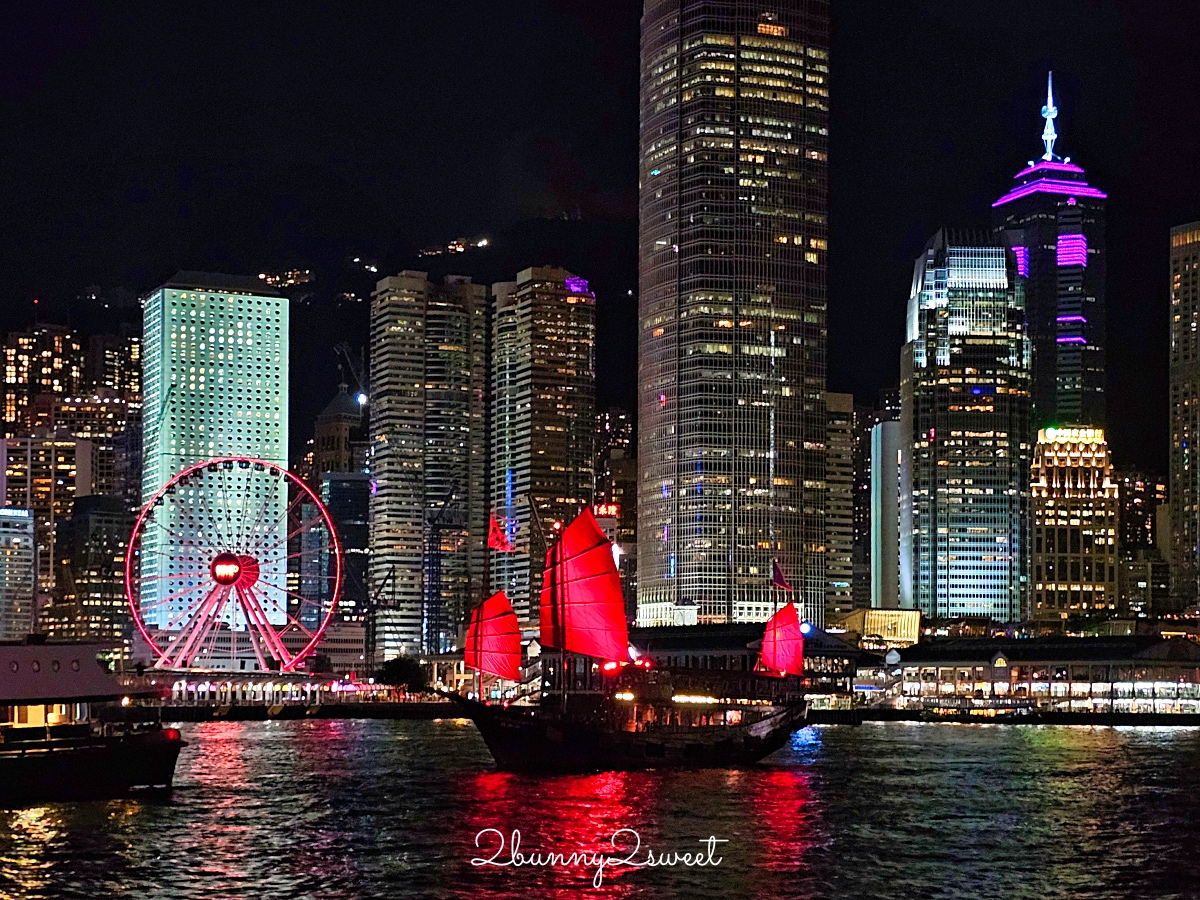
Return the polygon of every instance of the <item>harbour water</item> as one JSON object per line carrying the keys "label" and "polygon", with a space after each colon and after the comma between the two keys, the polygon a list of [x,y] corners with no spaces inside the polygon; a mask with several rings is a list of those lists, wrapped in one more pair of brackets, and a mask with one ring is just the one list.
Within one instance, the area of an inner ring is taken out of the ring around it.
{"label": "harbour water", "polygon": [[[57,804],[0,813],[0,897],[136,897],[145,900],[225,900],[229,898],[383,898],[600,896],[605,897],[908,898],[1200,897],[1200,730],[882,723],[805,729],[765,765],[742,771],[614,773],[577,777],[534,777],[497,773],[473,725],[444,719],[440,722],[366,721],[237,722],[188,724],[174,794],[166,800]],[[470,861],[495,855],[498,837],[521,831],[520,853],[614,852],[608,838],[622,828],[640,835],[639,862],[651,853],[706,853],[700,840],[715,836],[719,866],[610,867],[596,890],[592,866],[476,866]]]}

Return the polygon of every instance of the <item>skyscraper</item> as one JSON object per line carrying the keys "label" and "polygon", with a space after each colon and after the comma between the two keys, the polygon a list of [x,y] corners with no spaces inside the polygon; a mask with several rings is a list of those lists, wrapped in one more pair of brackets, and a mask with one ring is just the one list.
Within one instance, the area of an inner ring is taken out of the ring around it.
{"label": "skyscraper", "polygon": [[32,515],[28,509],[0,508],[0,641],[22,640],[33,628],[35,582],[34,567],[34,524]]}
{"label": "skyscraper", "polygon": [[1030,473],[1029,416],[1030,354],[1026,333],[1023,293],[1014,255],[980,235],[942,232],[936,233],[916,262],[907,313],[906,340],[901,359],[901,486],[900,497],[901,607],[939,618],[978,615],[1005,622],[1020,620],[1028,584],[1028,554],[1024,545]]}
{"label": "skyscraper", "polygon": [[[886,419],[875,423],[870,432],[870,518],[869,540],[870,590],[868,606],[874,608],[899,609],[901,568],[899,527],[900,523],[900,462],[904,437],[900,422],[894,419]],[[911,573],[911,560],[906,560],[905,572]]]}
{"label": "skyscraper", "polygon": [[1043,135],[1044,153],[1015,175],[1016,186],[992,204],[994,230],[1014,252],[1018,274],[1025,277],[1026,312],[1032,352],[1032,411],[1035,428],[1061,424],[1103,427],[1106,423],[1105,377],[1106,277],[1105,221],[1105,193],[1086,183],[1082,167],[1054,153],[1057,136],[1053,123],[1057,116],[1051,76],[1042,113],[1046,123]]}
{"label": "skyscraper", "polygon": [[852,589],[853,568],[852,559],[854,532],[853,522],[854,502],[854,397],[850,394],[827,392],[826,481],[825,530],[827,588],[825,606],[826,619],[831,619],[849,612],[853,608]]}
{"label": "skyscraper", "polygon": [[1032,493],[1032,565],[1031,618],[1036,621],[1060,623],[1071,615],[1113,614],[1119,609],[1118,578],[1118,489],[1113,477],[1111,459],[1102,429],[1073,427],[1040,429],[1034,451]]}
{"label": "skyscraper", "polygon": [[[534,613],[541,588],[546,544],[593,499],[595,484],[595,297],[585,279],[559,268],[535,267],[519,271],[516,281],[493,284],[490,452],[490,509],[506,530],[516,552],[491,554],[491,589],[507,591],[519,618],[527,622]],[[531,507],[537,510],[536,522],[531,516]]]}
{"label": "skyscraper", "polygon": [[93,440],[75,438],[67,434],[44,433],[31,437],[0,440],[0,461],[4,467],[0,477],[0,498],[6,506],[29,510],[33,518],[35,564],[38,589],[48,592],[56,587],[55,571],[57,523],[71,516],[75,499],[97,493],[93,465],[95,457]]}
{"label": "skyscraper", "polygon": [[[893,389],[881,391],[876,405],[856,404],[854,411],[854,505],[853,512],[852,587],[853,603],[856,608],[864,608],[873,606],[872,597],[876,595],[872,587],[873,554],[875,545],[872,528],[877,520],[873,510],[873,480],[875,476],[873,433],[876,426],[884,421],[895,421],[899,415],[899,391]],[[895,530],[898,526],[898,514],[893,510],[896,525],[889,525],[891,537],[896,537]],[[892,469],[896,466],[895,453],[891,458]],[[898,486],[894,491],[898,502]],[[894,557],[890,564],[895,567]],[[893,598],[899,595],[892,591]]]}
{"label": "skyscraper", "polygon": [[132,624],[124,590],[124,567],[126,548],[135,519],[120,496],[95,495],[76,499],[70,517],[58,522],[55,558],[57,590],[52,604],[42,612],[40,628],[54,638],[68,640],[100,640],[119,646],[131,636]]}
{"label": "skyscraper", "polygon": [[77,395],[85,384],[85,356],[79,337],[68,328],[51,325],[38,325],[25,332],[9,333],[4,347],[5,369],[3,384],[5,437],[28,435],[31,425],[30,416],[35,396],[44,393]]}
{"label": "skyscraper", "polygon": [[[829,4],[824,0],[786,0],[766,11],[731,0],[647,0],[642,20],[641,69],[639,372],[638,622],[643,625],[673,625],[676,606],[693,607],[701,623],[762,621],[793,598],[806,619],[821,624],[827,584],[824,551],[827,186],[829,75]],[[773,587],[773,564],[783,569],[795,593]]]}
{"label": "skyscraper", "polygon": [[441,285],[430,282],[425,272],[405,271],[377,282],[371,309],[370,469],[371,475],[369,593],[379,603],[373,614],[374,654],[383,661],[400,655],[447,652],[454,644],[470,601],[483,589],[484,539],[486,534],[484,400],[486,369],[486,288],[462,276],[448,276]]}
{"label": "skyscraper", "polygon": [[[142,496],[145,501],[183,468],[219,456],[245,456],[287,467],[289,355],[289,307],[286,299],[254,277],[181,271],[146,297],[144,307],[144,460],[142,472]],[[141,542],[142,610],[147,625],[175,629],[191,614],[170,579],[179,549],[201,529],[200,519],[182,514],[183,504],[164,506],[160,528],[148,529]],[[230,474],[231,487],[223,501],[228,515],[263,510],[263,522],[285,522],[287,499],[282,483],[240,489],[238,474]],[[262,562],[261,578],[283,590],[286,586],[286,561]],[[276,602],[263,604],[272,625],[284,625],[287,612]]]}
{"label": "skyscraper", "polygon": [[1187,602],[1194,601],[1200,594],[1200,457],[1197,453],[1200,436],[1200,271],[1200,221],[1171,229],[1170,264],[1171,332],[1169,367],[1171,434],[1169,487],[1171,526],[1171,590],[1173,595]]}

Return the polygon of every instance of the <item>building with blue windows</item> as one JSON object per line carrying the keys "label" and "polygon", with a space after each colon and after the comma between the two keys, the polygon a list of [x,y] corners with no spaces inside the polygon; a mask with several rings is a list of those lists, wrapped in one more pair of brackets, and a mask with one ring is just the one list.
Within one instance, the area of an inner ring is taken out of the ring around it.
{"label": "building with blue windows", "polygon": [[983,616],[1004,622],[1021,620],[1028,588],[1028,553],[1025,544],[1031,457],[1029,413],[1031,357],[1025,322],[1023,286],[1017,255],[982,234],[938,232],[916,260],[901,360],[900,606],[935,618]]}

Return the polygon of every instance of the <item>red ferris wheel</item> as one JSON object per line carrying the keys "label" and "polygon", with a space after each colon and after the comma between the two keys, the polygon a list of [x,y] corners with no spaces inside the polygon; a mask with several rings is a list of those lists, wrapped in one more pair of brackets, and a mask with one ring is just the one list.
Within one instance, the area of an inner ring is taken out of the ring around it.
{"label": "red ferris wheel", "polygon": [[331,621],[342,590],[342,549],[330,512],[306,483],[276,463],[245,457],[220,457],[193,465],[176,474],[146,503],[135,523],[125,560],[126,595],[136,626],[157,658],[156,667],[226,671],[292,671],[315,650]]}

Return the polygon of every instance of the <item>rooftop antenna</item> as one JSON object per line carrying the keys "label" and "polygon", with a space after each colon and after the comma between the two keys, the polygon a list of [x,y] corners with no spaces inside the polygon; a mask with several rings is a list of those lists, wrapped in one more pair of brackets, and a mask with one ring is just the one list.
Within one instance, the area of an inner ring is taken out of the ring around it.
{"label": "rooftop antenna", "polygon": [[1046,150],[1040,159],[1050,161],[1056,158],[1053,150],[1057,135],[1053,120],[1057,117],[1058,111],[1054,103],[1052,76],[1052,70],[1048,75],[1047,98],[1046,105],[1042,107],[1041,114],[1046,122],[1042,137]]}

